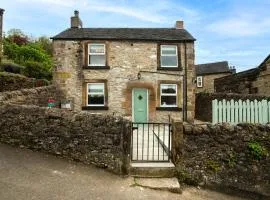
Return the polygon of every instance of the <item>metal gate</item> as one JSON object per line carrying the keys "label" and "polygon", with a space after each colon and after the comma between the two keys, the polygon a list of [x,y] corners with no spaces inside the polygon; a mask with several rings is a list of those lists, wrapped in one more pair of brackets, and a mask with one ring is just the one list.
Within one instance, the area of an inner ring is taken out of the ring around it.
{"label": "metal gate", "polygon": [[132,123],[131,154],[131,158],[132,162],[170,162],[171,142],[171,123]]}

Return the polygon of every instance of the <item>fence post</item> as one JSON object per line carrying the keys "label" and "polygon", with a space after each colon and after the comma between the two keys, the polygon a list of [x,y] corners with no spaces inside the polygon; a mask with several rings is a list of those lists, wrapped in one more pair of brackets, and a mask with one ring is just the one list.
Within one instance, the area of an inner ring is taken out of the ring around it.
{"label": "fence post", "polygon": [[243,103],[243,121],[244,123],[247,122],[247,105],[245,100]]}
{"label": "fence post", "polygon": [[226,105],[227,109],[227,122],[230,123],[231,121],[231,110],[230,101],[227,101],[227,107]]}
{"label": "fence post", "polygon": [[218,102],[216,98],[215,100],[212,100],[212,123],[215,124],[218,122],[218,104],[217,106]]}
{"label": "fence post", "polygon": [[172,128],[171,147],[171,154],[172,162],[175,164],[180,161],[182,155],[183,141],[183,136],[184,132],[183,123],[181,119],[177,119],[173,118],[172,121]]}
{"label": "fence post", "polygon": [[230,102],[231,106],[231,123],[234,124],[235,122],[235,109],[234,111],[235,107],[234,101],[232,98]]}
{"label": "fence post", "polygon": [[251,120],[250,118],[250,123],[255,123],[254,110],[254,103],[255,102],[251,101],[250,112],[250,116]]}
{"label": "fence post", "polygon": [[258,102],[256,99],[254,102],[254,106],[255,114],[254,112],[255,118],[255,123],[258,123],[259,122],[258,117],[259,113],[258,115]]}
{"label": "fence post", "polygon": [[239,106],[238,101],[235,101],[235,124],[238,124],[239,122]]}
{"label": "fence post", "polygon": [[241,99],[237,102],[239,102],[239,119],[238,119],[241,124],[243,121],[243,101]]}
{"label": "fence post", "polygon": [[247,123],[250,123],[251,121],[251,108],[250,101],[248,98],[247,103]]}
{"label": "fence post", "polygon": [[222,104],[222,109],[223,113],[222,111],[223,115],[222,118],[222,122],[227,122],[226,111],[226,101],[227,100],[223,99]]}

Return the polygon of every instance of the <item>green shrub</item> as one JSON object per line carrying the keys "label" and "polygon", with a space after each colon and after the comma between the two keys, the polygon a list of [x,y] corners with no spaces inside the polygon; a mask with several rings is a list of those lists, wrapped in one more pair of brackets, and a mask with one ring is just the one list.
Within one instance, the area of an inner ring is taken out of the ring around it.
{"label": "green shrub", "polygon": [[33,61],[28,61],[26,62],[25,63],[25,67],[23,71],[23,73],[25,76],[32,77],[38,79],[44,79],[44,78],[49,80],[53,77],[52,76],[51,72],[44,67],[41,63]]}
{"label": "green shrub", "polygon": [[262,158],[267,156],[268,154],[267,150],[262,146],[261,145],[259,142],[254,141],[250,141],[248,144],[249,153],[250,153],[252,157],[256,160],[261,160]]}
{"label": "green shrub", "polygon": [[207,169],[216,173],[216,172],[220,171],[220,166],[218,162],[212,160],[208,160],[207,159],[206,164]]}

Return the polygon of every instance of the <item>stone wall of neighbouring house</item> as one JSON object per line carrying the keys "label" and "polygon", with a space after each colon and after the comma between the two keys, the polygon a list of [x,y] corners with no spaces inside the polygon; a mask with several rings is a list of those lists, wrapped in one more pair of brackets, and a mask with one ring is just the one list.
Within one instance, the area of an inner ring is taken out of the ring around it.
{"label": "stone wall of neighbouring house", "polygon": [[[214,74],[202,75],[203,79],[203,87],[197,87],[196,90],[197,93],[202,92],[211,93],[215,92],[214,85],[214,80],[218,78],[224,77],[229,75],[232,73],[221,73],[219,74]],[[198,76],[200,76],[199,74]]]}
{"label": "stone wall of neighbouring house", "polygon": [[62,96],[60,91],[55,88],[57,87],[51,86],[48,86],[44,87],[39,87],[30,89],[26,89],[13,91],[0,92],[0,105],[8,103],[23,105],[23,104],[30,105],[35,105],[43,107],[47,107],[48,103],[48,99],[51,97],[52,98],[58,102],[63,99],[63,96]]}
{"label": "stone wall of neighbouring house", "polygon": [[84,112],[78,113],[54,108],[52,109],[33,106],[17,105],[11,105],[8,104],[0,106],[0,141],[9,144],[28,148],[53,154],[70,159],[80,161],[86,164],[93,164],[119,174],[128,174],[128,157],[130,146],[129,142],[131,129],[130,122],[120,117],[115,117],[106,115],[92,114]]}
{"label": "stone wall of neighbouring house", "polygon": [[270,96],[270,60],[265,64],[264,69],[265,70],[261,70],[259,75],[256,80],[252,83],[252,87],[257,89],[257,94],[262,95]]}
{"label": "stone wall of neighbouring house", "polygon": [[[62,90],[64,95],[68,98],[73,98],[75,111],[81,110],[85,103],[86,99],[85,95],[87,83],[93,81],[107,81],[108,93],[108,111],[96,110],[87,111],[93,113],[117,113],[120,115],[131,117],[131,94],[126,92],[130,90],[130,86],[145,88],[149,90],[149,99],[151,99],[149,106],[149,121],[168,121],[168,114],[172,117],[178,117],[183,115],[181,111],[160,111],[155,109],[159,104],[157,93],[159,81],[169,81],[180,82],[178,106],[181,110],[183,107],[183,79],[184,69],[176,72],[164,71],[157,72],[157,43],[153,42],[128,42],[106,41],[108,62],[110,69],[98,70],[82,69],[85,65],[85,46],[88,41],[79,42],[75,41],[53,41],[55,62],[54,73],[54,83]],[[194,43],[187,43],[187,50],[188,94],[188,103],[187,107],[188,111],[188,116],[191,121],[194,117],[195,101],[195,86],[192,80],[194,80]],[[182,42],[179,46],[181,54],[181,66],[185,66],[185,47]],[[141,78],[139,81],[137,77],[138,72],[141,72]]]}
{"label": "stone wall of neighbouring house", "polygon": [[245,100],[250,99],[248,100],[253,100],[258,99],[256,100],[261,100],[265,99],[270,100],[270,97],[268,96],[262,96],[254,94],[240,94],[220,93],[197,93],[196,96],[196,103],[195,118],[202,121],[211,122],[212,120],[212,100],[216,99],[221,100],[225,99],[226,100],[232,100],[230,99],[239,100]]}
{"label": "stone wall of neighbouring house", "polygon": [[248,70],[228,76],[216,79],[215,79],[214,83],[216,92],[223,93],[227,92],[228,93],[250,94],[253,94],[269,96],[270,96],[270,60],[268,60],[261,66]]}
{"label": "stone wall of neighbouring house", "polygon": [[180,181],[191,184],[220,189],[231,192],[235,190],[237,194],[241,194],[239,190],[246,191],[252,198],[252,194],[257,194],[256,197],[261,196],[261,199],[270,199],[270,125],[262,125],[240,124],[236,126],[232,126],[228,124],[208,125],[193,125],[185,124],[184,129],[183,142],[179,142],[182,144],[182,155],[178,161],[178,176]]}
{"label": "stone wall of neighbouring house", "polygon": [[214,80],[214,83],[215,91],[219,93],[226,93],[224,92],[230,93],[247,94],[254,93],[252,89],[253,88],[252,83],[252,82],[256,80],[256,79],[259,74],[259,70],[258,68],[254,68],[246,71],[230,75],[231,76],[228,76],[220,78]]}
{"label": "stone wall of neighbouring house", "polygon": [[0,72],[0,92],[8,91],[12,91],[17,90],[31,88],[38,87],[42,86],[49,85],[49,81],[45,80],[38,80],[34,78],[30,78],[17,74],[2,72]]}

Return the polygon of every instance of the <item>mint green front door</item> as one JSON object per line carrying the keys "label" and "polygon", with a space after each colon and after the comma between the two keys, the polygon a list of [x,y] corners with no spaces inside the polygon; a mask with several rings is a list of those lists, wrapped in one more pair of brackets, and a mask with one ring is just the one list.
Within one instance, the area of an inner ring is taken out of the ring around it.
{"label": "mint green front door", "polygon": [[136,88],[134,89],[133,90],[133,118],[134,122],[147,122],[148,116],[148,102],[147,93],[147,89]]}

